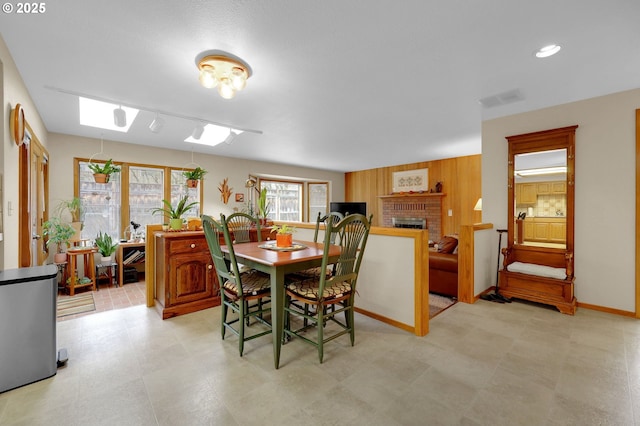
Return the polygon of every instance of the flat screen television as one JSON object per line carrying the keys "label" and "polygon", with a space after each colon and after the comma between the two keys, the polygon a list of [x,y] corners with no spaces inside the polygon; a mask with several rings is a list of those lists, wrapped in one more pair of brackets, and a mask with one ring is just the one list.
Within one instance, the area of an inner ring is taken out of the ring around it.
{"label": "flat screen television", "polygon": [[357,213],[362,214],[366,216],[367,212],[366,211],[366,202],[330,202],[330,212],[338,212],[344,215]]}

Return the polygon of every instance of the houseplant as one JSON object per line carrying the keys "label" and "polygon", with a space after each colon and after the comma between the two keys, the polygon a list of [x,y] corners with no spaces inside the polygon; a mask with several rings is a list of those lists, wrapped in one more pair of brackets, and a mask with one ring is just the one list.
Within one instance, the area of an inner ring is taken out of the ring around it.
{"label": "houseplant", "polygon": [[259,191],[258,204],[258,213],[259,217],[262,221],[262,225],[266,225],[267,217],[270,212],[271,208],[271,202],[267,198],[267,188],[263,188]]}
{"label": "houseplant", "polygon": [[48,237],[46,244],[48,248],[51,244],[55,244],[57,248],[54,258],[54,263],[62,263],[66,262],[66,253],[64,250],[68,245],[71,238],[75,232],[74,228],[70,224],[62,222],[59,217],[54,217],[43,223],[43,232],[44,236]]}
{"label": "houseplant", "polygon": [[201,180],[207,172],[207,171],[198,166],[194,170],[188,171],[184,171],[183,174],[187,180],[187,187],[192,188],[196,188],[199,180]]}
{"label": "houseplant", "polygon": [[94,178],[96,183],[108,183],[110,178],[111,174],[120,172],[121,168],[112,164],[112,159],[108,159],[104,164],[98,163],[89,163],[88,166],[90,170],[94,173]]}
{"label": "houseplant", "polygon": [[172,206],[170,202],[164,199],[163,198],[162,202],[165,206],[161,208],[156,208],[152,210],[152,214],[161,213],[169,217],[169,228],[173,230],[178,230],[182,229],[183,220],[182,217],[187,211],[198,204],[198,202],[193,202],[187,203],[188,199],[188,195],[183,196],[175,207]]}
{"label": "houseplant", "polygon": [[59,220],[68,213],[71,225],[75,232],[70,239],[76,241],[81,239],[81,233],[83,226],[84,209],[80,198],[76,197],[69,200],[61,200],[54,209],[54,214]]}
{"label": "houseplant", "polygon": [[95,245],[98,249],[98,252],[101,254],[102,258],[101,260],[103,264],[110,264],[112,256],[115,252],[118,246],[117,242],[114,242],[112,238],[109,234],[100,232],[95,239]]}
{"label": "houseplant", "polygon": [[290,225],[282,224],[284,225],[273,225],[271,232],[276,232],[276,247],[291,247],[293,244],[293,232],[295,232],[295,227]]}

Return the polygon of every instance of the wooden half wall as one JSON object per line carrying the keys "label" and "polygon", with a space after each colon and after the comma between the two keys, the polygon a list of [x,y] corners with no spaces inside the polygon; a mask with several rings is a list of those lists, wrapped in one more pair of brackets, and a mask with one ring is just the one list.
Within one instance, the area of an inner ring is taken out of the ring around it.
{"label": "wooden half wall", "polygon": [[[367,202],[368,214],[374,214],[373,222],[374,226],[382,226],[382,202],[379,196],[392,194],[393,184],[393,172],[428,168],[429,189],[434,189],[437,182],[442,182],[443,186],[442,192],[446,194],[443,198],[442,209],[442,229],[444,234],[460,233],[461,225],[471,224],[481,222],[481,213],[473,210],[477,201],[481,196],[481,154],[447,159],[430,161],[351,172],[345,173],[345,202]],[[449,217],[449,209],[453,215]]]}

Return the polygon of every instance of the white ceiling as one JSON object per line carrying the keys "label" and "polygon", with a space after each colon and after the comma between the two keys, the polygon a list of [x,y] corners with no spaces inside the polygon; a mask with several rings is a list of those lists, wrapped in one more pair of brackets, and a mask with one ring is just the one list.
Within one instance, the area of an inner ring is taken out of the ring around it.
{"label": "white ceiling", "polygon": [[[45,3],[47,11],[38,15],[0,14],[0,32],[49,131],[175,149],[343,171],[350,171],[480,153],[480,121],[640,87],[640,0],[550,0],[526,1],[504,0],[324,0],[215,1],[101,0],[67,0]],[[200,87],[194,58],[201,52],[213,49],[225,50],[246,60],[254,71],[245,89],[232,100],[223,100],[216,91]],[[148,109],[140,113],[127,135],[78,125],[77,97],[50,88],[55,88]],[[260,134],[243,133],[231,144],[208,147],[182,142],[194,128],[194,121],[167,117],[163,131],[156,135],[147,129],[157,111],[264,132]],[[506,105],[484,109],[479,99],[518,89],[525,99]],[[551,42],[564,46],[559,54],[543,60],[534,58],[533,51]]]}

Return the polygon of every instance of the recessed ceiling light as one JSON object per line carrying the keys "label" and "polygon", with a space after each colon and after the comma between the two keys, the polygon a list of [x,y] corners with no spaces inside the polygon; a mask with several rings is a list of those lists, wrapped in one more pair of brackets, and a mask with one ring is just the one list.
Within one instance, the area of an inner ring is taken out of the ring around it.
{"label": "recessed ceiling light", "polygon": [[562,46],[554,44],[550,44],[552,45],[548,45],[541,48],[535,52],[535,56],[538,58],[545,58],[553,55],[559,52]]}

